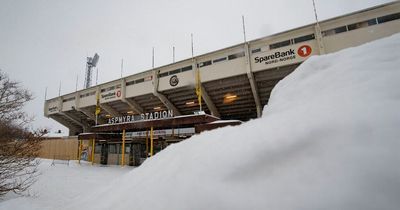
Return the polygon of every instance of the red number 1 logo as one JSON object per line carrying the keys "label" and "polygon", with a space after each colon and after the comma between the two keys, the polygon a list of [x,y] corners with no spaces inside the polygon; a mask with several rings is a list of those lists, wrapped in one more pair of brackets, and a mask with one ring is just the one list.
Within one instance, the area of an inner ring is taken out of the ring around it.
{"label": "red number 1 logo", "polygon": [[308,45],[304,45],[300,47],[299,47],[297,52],[299,56],[304,57],[305,57],[309,56],[312,52],[312,48]]}

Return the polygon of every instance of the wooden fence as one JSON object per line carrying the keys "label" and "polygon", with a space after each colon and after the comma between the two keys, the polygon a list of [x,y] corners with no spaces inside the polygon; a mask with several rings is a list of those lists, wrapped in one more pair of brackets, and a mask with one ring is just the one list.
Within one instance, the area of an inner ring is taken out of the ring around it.
{"label": "wooden fence", "polygon": [[46,139],[42,141],[42,148],[41,148],[39,157],[42,158],[50,159],[67,160],[77,160],[78,146],[78,140],[76,136],[71,136],[73,137],[53,138],[46,138]]}

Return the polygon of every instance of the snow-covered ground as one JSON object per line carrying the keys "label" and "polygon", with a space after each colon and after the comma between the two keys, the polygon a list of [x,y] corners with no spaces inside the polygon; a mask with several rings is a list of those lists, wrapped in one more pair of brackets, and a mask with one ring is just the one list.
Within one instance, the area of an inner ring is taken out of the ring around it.
{"label": "snow-covered ground", "polygon": [[147,209],[151,210],[260,209],[400,209],[400,112],[400,34],[387,38],[329,55],[311,57],[294,72],[274,87],[268,106],[264,108],[263,117],[234,127],[229,127],[203,133],[178,144],[172,145],[148,160],[139,168],[129,168],[85,166],[71,166],[43,167],[43,174],[32,189],[36,196],[8,199],[0,203],[0,209]]}
{"label": "snow-covered ground", "polygon": [[36,183],[23,196],[19,196],[9,193],[0,202],[0,209],[9,210],[47,210],[63,209],[66,206],[81,199],[80,197],[90,193],[110,183],[115,177],[119,177],[133,169],[133,167],[126,167],[122,168],[118,166],[113,166],[101,167],[97,165],[93,165],[82,160],[80,165],[75,161],[70,161],[68,166],[65,161],[57,161],[56,164],[52,165],[52,160],[44,159],[40,159],[41,164],[39,165],[40,175]]}

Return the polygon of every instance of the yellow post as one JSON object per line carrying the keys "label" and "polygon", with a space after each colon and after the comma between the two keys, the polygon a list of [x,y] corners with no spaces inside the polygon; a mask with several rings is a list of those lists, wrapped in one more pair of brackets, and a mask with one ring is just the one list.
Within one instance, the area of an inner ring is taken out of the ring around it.
{"label": "yellow post", "polygon": [[152,125],[150,132],[150,156],[153,156],[153,142],[154,144],[153,139],[153,127]]}
{"label": "yellow post", "polygon": [[79,142],[78,153],[78,162],[80,165],[81,158],[82,148],[83,144],[81,139]]}
{"label": "yellow post", "polygon": [[92,149],[91,160],[92,166],[94,164],[94,160],[95,150],[95,139],[92,139]]}
{"label": "yellow post", "polygon": [[125,129],[123,129],[122,138],[122,153],[121,162],[121,166],[124,166],[125,154]]}
{"label": "yellow post", "polygon": [[149,153],[148,144],[148,130],[146,130],[146,158],[147,158]]}
{"label": "yellow post", "polygon": [[202,99],[201,83],[200,74],[200,70],[198,69],[196,73],[196,95],[198,96],[198,100],[200,111],[202,111],[202,104],[201,97]]}

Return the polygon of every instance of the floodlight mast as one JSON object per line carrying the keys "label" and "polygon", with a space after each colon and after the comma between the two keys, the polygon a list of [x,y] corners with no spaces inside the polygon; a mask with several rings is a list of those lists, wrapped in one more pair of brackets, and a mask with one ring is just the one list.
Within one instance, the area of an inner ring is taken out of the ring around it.
{"label": "floodlight mast", "polygon": [[92,70],[94,66],[95,68],[99,59],[99,56],[96,52],[95,55],[92,57],[87,57],[86,67],[86,71],[85,80],[84,88],[89,88],[91,86],[92,78]]}

